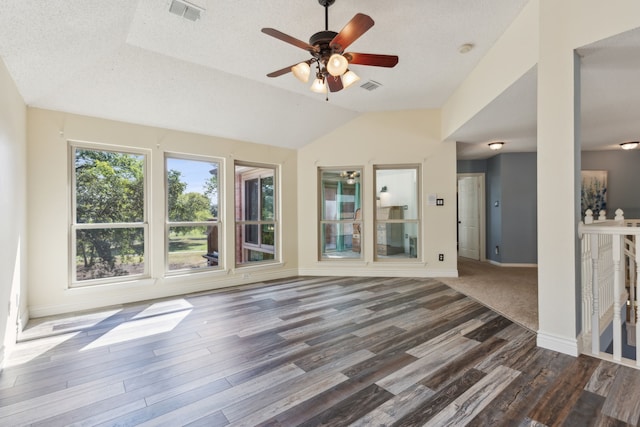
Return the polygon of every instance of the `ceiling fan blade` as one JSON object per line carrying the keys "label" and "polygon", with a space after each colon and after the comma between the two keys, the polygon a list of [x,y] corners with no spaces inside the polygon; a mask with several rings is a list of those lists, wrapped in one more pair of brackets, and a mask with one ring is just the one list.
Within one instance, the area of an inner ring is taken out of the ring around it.
{"label": "ceiling fan blade", "polygon": [[291,68],[294,66],[290,66],[279,70],[271,72],[272,73],[267,74],[267,77],[277,77],[285,74],[291,72]]}
{"label": "ceiling fan blade", "polygon": [[330,47],[343,51],[350,45],[367,31],[374,25],[373,19],[367,15],[359,13],[358,12],[333,39],[330,44]]}
{"label": "ceiling fan blade", "polygon": [[387,55],[373,54],[350,52],[344,54],[345,58],[347,59],[350,64],[365,65],[372,66],[387,67],[391,68],[398,64],[399,59],[398,56],[392,55]]}
{"label": "ceiling fan blade", "polygon": [[317,48],[301,40],[295,38],[272,28],[263,28],[261,31],[266,34],[285,42],[310,52],[317,52],[318,50]]}
{"label": "ceiling fan blade", "polygon": [[[268,74],[267,73],[267,77],[277,77],[289,73],[287,72],[291,72],[293,67],[299,64],[299,63],[286,67],[272,72]],[[306,61],[302,61],[300,62],[305,62],[310,65],[313,61],[311,59]]]}
{"label": "ceiling fan blade", "polygon": [[331,92],[337,92],[343,89],[343,84],[340,76],[335,77],[327,74],[326,79],[328,87]]}

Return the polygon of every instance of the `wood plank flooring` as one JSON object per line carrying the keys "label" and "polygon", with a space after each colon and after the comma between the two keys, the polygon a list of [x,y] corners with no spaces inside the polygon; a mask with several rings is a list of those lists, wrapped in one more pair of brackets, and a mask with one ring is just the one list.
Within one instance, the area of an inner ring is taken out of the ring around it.
{"label": "wood plank flooring", "polygon": [[640,371],[585,356],[576,358],[535,347],[536,335],[434,279],[298,277],[223,291],[130,305],[67,317],[37,319],[29,324],[0,377],[0,426],[258,426],[414,426],[418,425],[525,426],[613,426],[638,425],[640,413]]}

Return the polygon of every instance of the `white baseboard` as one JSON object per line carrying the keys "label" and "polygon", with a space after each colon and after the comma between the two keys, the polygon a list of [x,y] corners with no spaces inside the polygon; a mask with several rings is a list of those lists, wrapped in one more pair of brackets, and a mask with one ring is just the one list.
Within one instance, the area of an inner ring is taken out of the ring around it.
{"label": "white baseboard", "polygon": [[537,336],[537,346],[562,353],[576,357],[581,353],[581,346],[577,338],[571,338],[563,337],[553,334],[538,331]]}
{"label": "white baseboard", "polygon": [[298,276],[298,269],[269,269],[259,270],[249,268],[241,271],[237,270],[234,275],[228,274],[215,277],[200,275],[173,276],[163,279],[162,283],[122,286],[123,292],[113,292],[106,294],[98,287],[94,288],[88,287],[69,289],[68,292],[77,294],[83,297],[70,299],[71,302],[63,304],[31,306],[29,312],[30,317],[35,318],[94,310],[109,307],[115,307],[125,304],[149,300],[177,297],[192,294],[272,280]]}
{"label": "white baseboard", "polygon": [[490,264],[502,267],[521,267],[536,268],[538,267],[537,263],[502,263],[495,261],[491,260],[487,260]]}
{"label": "white baseboard", "polygon": [[372,269],[365,266],[361,267],[332,268],[328,269],[324,266],[316,268],[299,268],[299,275],[304,276],[346,276],[369,277],[412,277],[427,278],[450,277],[458,277],[458,269],[431,270],[425,269],[405,269],[397,266],[386,268],[380,268]]}
{"label": "white baseboard", "polygon": [[27,308],[23,310],[21,310],[20,315],[18,319],[18,324],[17,329],[18,327],[18,333],[22,332],[26,326],[30,318],[29,309]]}
{"label": "white baseboard", "polygon": [[365,263],[336,265],[329,268],[324,262],[322,266],[298,269],[294,268],[249,268],[236,269],[216,276],[196,275],[172,276],[156,280],[151,279],[134,283],[126,283],[114,285],[120,287],[121,292],[107,292],[101,287],[86,287],[69,289],[70,298],[64,303],[30,306],[28,311],[22,312],[21,327],[25,326],[29,319],[55,315],[80,312],[148,300],[168,298],[250,284],[273,280],[299,276],[348,276],[371,277],[410,277],[429,278],[458,277],[458,269],[438,269],[418,268],[414,265],[394,263],[373,268]]}

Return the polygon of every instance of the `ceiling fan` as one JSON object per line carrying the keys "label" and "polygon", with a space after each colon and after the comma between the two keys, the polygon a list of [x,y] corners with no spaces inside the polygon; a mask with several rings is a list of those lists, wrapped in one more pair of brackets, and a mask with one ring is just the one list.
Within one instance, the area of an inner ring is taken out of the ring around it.
{"label": "ceiling fan", "polygon": [[332,92],[337,92],[355,83],[360,78],[348,68],[350,64],[385,67],[394,67],[398,62],[398,56],[350,52],[344,52],[348,47],[374,25],[373,19],[367,15],[359,13],[354,16],[339,33],[328,30],[328,9],[336,0],[318,0],[319,4],[325,8],[325,30],[317,32],[310,37],[309,44],[272,28],[263,28],[262,32],[287,43],[308,51],[311,55],[310,59],[267,74],[268,77],[278,77],[291,71],[301,82],[308,82],[311,71],[311,66],[315,64],[316,68],[315,79],[310,89],[317,93],[327,93],[327,89]]}

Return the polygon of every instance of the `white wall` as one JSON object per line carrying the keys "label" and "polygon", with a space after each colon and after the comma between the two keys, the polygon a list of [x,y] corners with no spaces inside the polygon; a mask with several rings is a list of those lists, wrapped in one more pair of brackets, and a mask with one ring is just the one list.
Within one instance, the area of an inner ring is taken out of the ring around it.
{"label": "white wall", "polygon": [[[415,110],[364,114],[299,150],[298,161],[299,167],[298,178],[299,182],[298,205],[300,214],[298,235],[299,243],[300,274],[386,276],[457,276],[456,249],[456,156],[454,143],[442,141],[440,135],[440,110]],[[374,212],[376,191],[373,187],[373,165],[404,165],[421,165],[421,181],[419,185],[422,199],[421,246],[418,260],[399,262],[374,262]],[[348,166],[362,168],[362,189],[364,230],[362,234],[363,260],[340,260],[318,261],[318,195],[317,172],[319,167],[334,167],[345,170]],[[445,199],[445,206],[439,207],[426,205],[428,193]],[[445,262],[438,262],[438,253],[445,253]]]}
{"label": "white wall", "polygon": [[22,313],[26,313],[27,302],[26,297],[27,278],[26,255],[27,242],[26,233],[26,188],[27,178],[26,155],[26,107],[1,59],[0,61],[0,123],[0,367],[4,359],[5,350],[15,343],[18,319]]}
{"label": "white wall", "polygon": [[518,16],[465,80],[447,101],[442,109],[442,135],[445,139],[463,125],[527,72],[535,65],[538,59],[538,31],[539,25],[538,0],[530,0]]}
{"label": "white wall", "polygon": [[576,97],[574,55],[574,49],[606,37],[638,27],[640,12],[640,3],[636,0],[620,0],[613,3],[594,0],[540,0],[540,49],[538,72],[538,201],[539,322],[538,344],[544,347],[555,349],[571,354],[578,354],[580,350],[576,337],[580,329],[578,319],[580,299],[578,282],[576,229],[579,216],[577,212],[579,180],[579,144],[575,130],[580,121],[574,112],[580,110],[574,106]]}
{"label": "white wall", "polygon": [[[251,282],[297,275],[297,206],[295,201],[297,164],[296,152],[292,150],[130,124],[45,110],[29,108],[28,113],[28,159],[30,178],[28,187],[29,261],[29,308],[31,317],[35,317],[230,286]],[[212,156],[222,159],[225,170],[221,195],[227,203],[222,217],[226,245],[221,253],[234,254],[233,193],[233,160],[279,165],[281,169],[280,207],[282,214],[282,264],[253,266],[235,269],[232,258],[226,257],[227,266],[220,271],[165,277],[164,272],[164,151]],[[151,173],[151,253],[147,260],[151,264],[152,279],[108,285],[69,289],[69,247],[70,189],[68,140],[93,142],[146,149],[150,151]]]}
{"label": "white wall", "polygon": [[637,0],[620,0],[612,3],[595,0],[531,0],[510,27],[443,107],[443,138],[449,136],[537,63],[538,67],[538,152],[537,156],[538,180],[538,265],[539,269],[538,290],[539,318],[538,345],[570,354],[577,354],[580,350],[577,338],[580,326],[577,322],[580,299],[576,266],[576,206],[578,197],[576,179],[579,168],[579,148],[576,144],[574,126],[579,117],[574,117],[574,49],[639,26],[640,4]]}

